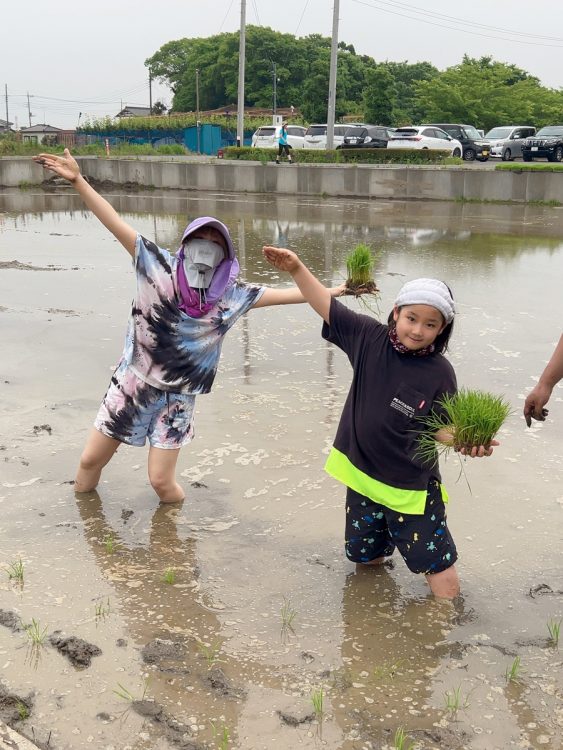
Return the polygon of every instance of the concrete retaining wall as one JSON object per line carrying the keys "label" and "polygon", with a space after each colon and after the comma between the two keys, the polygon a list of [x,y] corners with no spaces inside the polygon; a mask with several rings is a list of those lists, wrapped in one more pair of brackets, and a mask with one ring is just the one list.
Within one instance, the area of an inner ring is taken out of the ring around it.
{"label": "concrete retaining wall", "polygon": [[[83,174],[96,180],[120,184],[132,183],[147,187],[223,192],[338,196],[363,198],[445,200],[466,199],[525,202],[532,201],[557,201],[563,204],[563,173],[497,171],[489,169],[454,167],[293,164],[276,166],[272,163],[222,161],[204,162],[192,160],[130,159],[106,159],[94,157],[78,157]],[[0,187],[14,187],[41,183],[48,174],[28,157],[5,157],[0,160]]]}

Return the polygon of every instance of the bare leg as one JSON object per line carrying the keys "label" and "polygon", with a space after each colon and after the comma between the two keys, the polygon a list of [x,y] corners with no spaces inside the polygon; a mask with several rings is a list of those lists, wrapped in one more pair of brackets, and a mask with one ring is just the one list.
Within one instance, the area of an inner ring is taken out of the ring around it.
{"label": "bare leg", "polygon": [[149,481],[163,503],[177,503],[182,501],[185,496],[183,488],[176,482],[175,471],[180,449],[162,449],[151,446],[149,451],[148,466]]}
{"label": "bare leg", "polygon": [[430,574],[426,576],[429,585],[433,594],[438,598],[454,599],[460,592],[460,588],[458,575],[454,565],[445,570],[435,574]]}
{"label": "bare leg", "polygon": [[102,470],[110,460],[121,443],[117,440],[109,437],[103,434],[94,428],[91,432],[88,438],[80,459],[79,467],[75,479],[75,486],[74,488],[76,492],[88,492],[95,489],[99,481]]}

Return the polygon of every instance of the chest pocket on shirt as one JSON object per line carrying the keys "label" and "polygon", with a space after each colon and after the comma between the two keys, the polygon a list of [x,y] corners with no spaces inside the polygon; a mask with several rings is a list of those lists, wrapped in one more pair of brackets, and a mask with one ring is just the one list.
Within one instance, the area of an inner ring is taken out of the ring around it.
{"label": "chest pocket on shirt", "polygon": [[401,384],[391,399],[389,406],[389,419],[392,424],[398,428],[404,428],[413,429],[416,424],[416,418],[423,416],[429,413],[431,405],[430,400],[421,392],[410,386],[405,384]]}

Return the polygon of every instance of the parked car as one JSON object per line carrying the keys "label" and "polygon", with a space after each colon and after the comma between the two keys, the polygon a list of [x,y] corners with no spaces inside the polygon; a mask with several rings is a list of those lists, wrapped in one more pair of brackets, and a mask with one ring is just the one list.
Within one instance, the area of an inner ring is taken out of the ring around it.
{"label": "parked car", "polygon": [[436,127],[424,126],[409,126],[396,129],[387,143],[387,148],[424,149],[437,149],[448,150],[452,156],[462,157],[462,145],[458,140],[454,139],[441,129]]}
{"label": "parked car", "polygon": [[485,137],[490,142],[490,156],[494,158],[500,158],[505,161],[509,161],[517,157],[522,156],[522,146],[526,138],[532,136],[537,132],[534,126],[512,126],[499,126],[488,131]]}
{"label": "parked car", "polygon": [[461,157],[467,161],[472,161],[476,159],[483,162],[488,160],[489,156],[489,142],[483,138],[474,126],[462,124],[433,123],[429,126],[440,128],[453,138],[457,140],[461,143],[463,152]]}
{"label": "parked car", "polygon": [[367,126],[357,126],[349,127],[346,132],[344,138],[343,143],[337,146],[337,149],[362,148],[386,148],[388,140],[392,135],[393,129],[382,126],[365,125]]}
{"label": "parked car", "polygon": [[[261,148],[277,148],[281,126],[269,125],[271,126],[262,126],[257,129],[252,137],[252,147]],[[294,125],[287,125],[288,144],[293,148],[304,148],[304,139],[306,128],[302,126]]]}
{"label": "parked car", "polygon": [[[304,140],[304,148],[311,149],[326,149],[327,137],[327,124],[311,124],[307,129]],[[345,125],[339,124],[334,126],[334,148],[343,143],[346,132],[352,124],[350,123]],[[353,125],[361,125],[361,123],[353,123]]]}
{"label": "parked car", "polygon": [[531,161],[535,158],[547,158],[548,161],[559,162],[563,161],[563,125],[542,127],[533,137],[527,138],[522,146],[522,156],[524,161]]}

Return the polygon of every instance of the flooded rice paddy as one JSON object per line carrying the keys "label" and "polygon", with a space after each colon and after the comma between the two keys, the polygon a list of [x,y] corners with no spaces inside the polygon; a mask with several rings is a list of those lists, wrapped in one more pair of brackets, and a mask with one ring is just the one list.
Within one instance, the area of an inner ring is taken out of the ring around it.
{"label": "flooded rice paddy", "polygon": [[557,208],[466,204],[376,202],[174,193],[107,196],[128,222],[162,246],[174,248],[189,217],[215,214],[231,227],[246,280],[281,287],[290,283],[261,259],[262,244],[282,244],[296,249],[325,284],[343,281],[346,253],[361,240],[381,253],[376,277],[382,294],[371,313],[386,317],[398,288],[409,278],[436,275],[451,284],[459,311],[450,354],[461,385],[504,393],[514,407],[492,458],[463,462],[451,457],[442,466],[450,496],[449,523],[457,544],[463,596],[456,604],[431,600],[424,578],[411,575],[399,557],[391,568],[356,570],[343,554],[344,489],[322,472],[352,373],[344,355],[321,339],[319,320],[306,305],[253,310],[228,334],[214,391],[197,401],[196,440],[180,454],[179,471],[188,495],[182,506],[160,508],[146,478],[146,450],[122,447],[104,473],[98,491],[76,500],[71,483],[80,451],[121,351],[135,281],[128,256],[74,195],[0,191],[0,665],[0,717],[42,747],[111,750],[190,748],[373,750],[401,747],[400,729],[408,736],[403,748],[451,750],[558,749],[563,745],[563,643],[556,644],[552,630],[563,618],[561,519],[563,508],[563,388],[554,390],[548,422],[527,429],[521,415],[523,400],[551,354],[563,326],[563,211]]}

